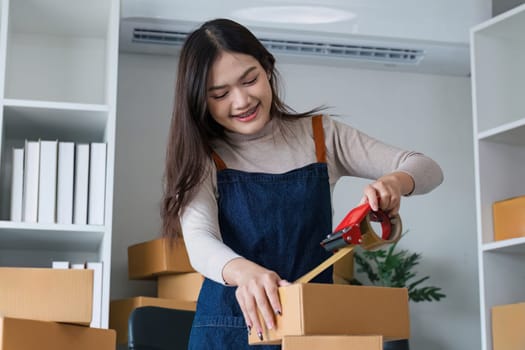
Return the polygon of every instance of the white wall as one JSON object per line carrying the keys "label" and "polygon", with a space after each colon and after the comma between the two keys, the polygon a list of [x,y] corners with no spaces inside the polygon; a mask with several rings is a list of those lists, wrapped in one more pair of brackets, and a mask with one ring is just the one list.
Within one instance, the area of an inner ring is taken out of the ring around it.
{"label": "white wall", "polygon": [[112,255],[111,299],[141,295],[155,295],[156,284],[148,281],[129,281],[127,277],[127,246],[156,238],[160,235],[160,200],[162,192],[162,176],[167,134],[171,113],[176,62],[173,57],[162,56],[132,55],[120,54],[119,71],[115,163],[114,204]]}
{"label": "white wall", "polygon": [[[340,67],[283,64],[279,67],[285,82],[286,100],[292,107],[301,110],[324,104],[335,107],[328,112],[341,115],[341,119],[382,140],[409,149],[418,150],[434,158],[443,168],[446,180],[439,188],[427,195],[403,199],[401,211],[404,227],[411,232],[400,242],[400,247],[423,253],[423,260],[418,270],[421,275],[430,275],[430,283],[443,288],[448,297],[438,303],[411,303],[412,331],[411,350],[434,350],[442,349],[475,350],[480,348],[474,202],[473,159],[470,100],[470,80],[465,78],[358,70]],[[171,110],[176,61],[173,57],[122,54],[120,59],[117,131],[113,254],[112,269],[112,299],[136,295],[155,295],[155,285],[150,282],[138,281],[130,282],[127,278],[127,245],[158,237],[160,225],[159,208],[165,146]],[[334,225],[358,202],[364,181],[355,179],[346,179],[338,184],[334,198]]]}

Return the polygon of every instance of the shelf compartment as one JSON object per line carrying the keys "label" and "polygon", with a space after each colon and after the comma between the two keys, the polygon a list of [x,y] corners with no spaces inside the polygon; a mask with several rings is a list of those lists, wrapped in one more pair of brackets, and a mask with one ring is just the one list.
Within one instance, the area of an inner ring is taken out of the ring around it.
{"label": "shelf compartment", "polygon": [[481,213],[481,221],[482,243],[489,243],[494,241],[493,228],[493,219],[492,206],[494,202],[522,195],[525,195],[525,162],[525,146],[482,140],[478,142],[479,152],[479,177]]}
{"label": "shelf compartment", "polygon": [[60,0],[51,0],[43,2],[38,0],[27,0],[23,1],[10,1],[7,46],[5,97],[10,98],[89,103],[106,103],[106,82],[109,11],[110,2],[102,0],[83,2]]}
{"label": "shelf compartment", "polygon": [[483,132],[514,121],[524,118],[525,102],[522,95],[525,88],[525,38],[522,34],[525,20],[525,11],[516,11],[500,17],[472,29],[471,34],[473,61],[474,102],[478,117],[477,132]]}
{"label": "shelf compartment", "polygon": [[492,349],[491,308],[494,306],[516,303],[525,301],[525,269],[523,269],[525,262],[525,254],[514,254],[507,251],[491,251],[482,253],[483,265],[483,289],[481,296],[484,300],[485,309],[484,310],[486,339],[487,343],[487,349]]}
{"label": "shelf compartment", "polygon": [[25,223],[6,221],[0,221],[0,247],[3,249],[28,250],[71,251],[98,252],[104,235],[105,226],[77,225],[44,224],[32,223]]}
{"label": "shelf compartment", "polygon": [[0,147],[0,221],[9,219],[12,159],[12,148],[23,148],[26,140],[51,140],[68,141],[77,143],[107,142],[108,126],[108,106],[104,105],[78,104],[19,100],[4,100],[3,117],[3,135]]}

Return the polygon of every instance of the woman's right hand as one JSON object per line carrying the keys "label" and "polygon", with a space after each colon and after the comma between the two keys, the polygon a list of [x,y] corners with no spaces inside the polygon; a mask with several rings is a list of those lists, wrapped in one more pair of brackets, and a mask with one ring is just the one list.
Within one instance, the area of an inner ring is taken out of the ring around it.
{"label": "woman's right hand", "polygon": [[228,285],[237,286],[236,297],[241,309],[249,331],[255,330],[258,336],[262,341],[262,328],[257,311],[258,309],[268,329],[275,328],[275,314],[280,315],[282,309],[278,294],[278,287],[289,285],[289,282],[280,278],[278,274],[261,266],[243,258],[236,258],[227,263],[223,270],[223,276],[224,280]]}

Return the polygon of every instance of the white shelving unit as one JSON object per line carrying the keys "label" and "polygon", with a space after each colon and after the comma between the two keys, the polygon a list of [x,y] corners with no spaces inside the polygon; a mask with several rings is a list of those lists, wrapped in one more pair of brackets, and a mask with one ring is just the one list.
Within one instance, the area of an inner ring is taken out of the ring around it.
{"label": "white shelving unit", "polygon": [[[92,0],[88,1],[72,0],[0,0],[0,266],[21,266],[50,267],[53,260],[68,260],[72,262],[103,261],[103,285],[102,328],[108,327],[111,254],[116,102],[118,51],[118,27],[120,4],[119,0]],[[77,143],[102,142],[107,143],[107,163],[105,204],[105,225],[69,225],[9,222],[12,154],[13,147],[22,147],[26,139],[55,139]]]}
{"label": "white shelving unit", "polygon": [[491,310],[492,306],[525,301],[525,238],[518,238],[494,242],[492,211],[492,204],[496,201],[525,194],[525,4],[511,10],[475,27],[471,31],[471,51],[474,141],[477,208],[478,246],[482,348],[486,350],[492,349]]}

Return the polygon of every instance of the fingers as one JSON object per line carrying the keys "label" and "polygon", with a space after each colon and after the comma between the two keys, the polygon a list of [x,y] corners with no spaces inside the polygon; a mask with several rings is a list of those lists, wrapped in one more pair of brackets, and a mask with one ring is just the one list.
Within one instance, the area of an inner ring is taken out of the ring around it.
{"label": "fingers", "polygon": [[280,280],[279,283],[279,287],[283,287],[291,285],[293,283],[288,282],[290,281],[284,280]]}
{"label": "fingers", "polygon": [[[249,332],[255,331],[262,341],[262,330],[263,328],[257,313],[258,308],[255,296],[244,289],[246,288],[238,287],[236,292],[236,296],[242,311]],[[273,320],[271,326],[273,327]],[[268,324],[267,323],[267,327],[270,328]]]}
{"label": "fingers", "polygon": [[386,212],[391,216],[397,215],[399,210],[401,197],[399,188],[395,186],[395,183],[390,182],[380,179],[375,182],[368,185],[364,188],[364,193],[360,203],[364,203],[368,202],[372,210],[376,211],[380,209]]}
{"label": "fingers", "polygon": [[265,324],[267,329],[273,329],[275,326],[275,315],[280,315],[282,311],[278,293],[278,287],[291,284],[289,282],[280,279],[278,275],[271,271],[267,272],[257,278],[251,280],[246,284],[238,286],[236,292],[236,296],[242,311],[249,332],[255,331],[262,341],[263,328],[261,322]]}

